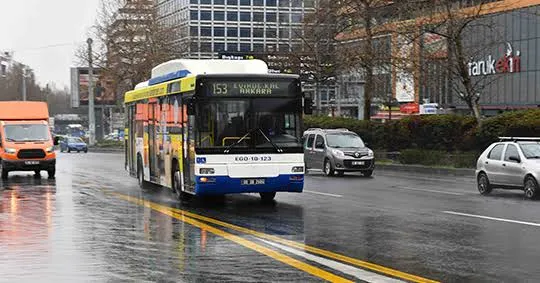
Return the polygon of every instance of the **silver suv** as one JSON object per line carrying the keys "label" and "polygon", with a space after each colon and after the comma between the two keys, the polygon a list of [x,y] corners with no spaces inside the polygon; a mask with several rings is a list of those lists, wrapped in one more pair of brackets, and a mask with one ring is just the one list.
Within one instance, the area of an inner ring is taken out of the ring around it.
{"label": "silver suv", "polygon": [[476,173],[478,190],[483,195],[489,194],[493,188],[514,189],[519,189],[524,190],[526,198],[533,199],[540,195],[540,189],[538,183],[540,176],[540,138],[525,138],[501,137],[499,142],[494,143],[487,148],[478,159]]}
{"label": "silver suv", "polygon": [[375,165],[374,154],[372,150],[368,148],[362,140],[357,134],[346,129],[327,129],[311,128],[304,132],[303,138],[304,142],[304,158],[307,169],[321,169],[327,176],[331,176],[335,174],[341,176],[346,172],[360,171],[364,176],[368,177],[372,175]]}

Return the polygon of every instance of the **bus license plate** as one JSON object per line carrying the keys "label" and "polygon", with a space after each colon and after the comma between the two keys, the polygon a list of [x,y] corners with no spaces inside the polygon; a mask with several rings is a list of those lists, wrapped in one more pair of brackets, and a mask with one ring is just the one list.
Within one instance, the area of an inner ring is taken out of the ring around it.
{"label": "bus license plate", "polygon": [[365,164],[364,161],[354,161],[353,160],[352,165],[364,165]]}
{"label": "bus license plate", "polygon": [[243,179],[242,181],[241,179],[241,184],[244,185],[263,185],[265,184],[265,180],[263,179]]}
{"label": "bus license plate", "polygon": [[28,165],[39,165],[39,161],[25,161],[25,164]]}

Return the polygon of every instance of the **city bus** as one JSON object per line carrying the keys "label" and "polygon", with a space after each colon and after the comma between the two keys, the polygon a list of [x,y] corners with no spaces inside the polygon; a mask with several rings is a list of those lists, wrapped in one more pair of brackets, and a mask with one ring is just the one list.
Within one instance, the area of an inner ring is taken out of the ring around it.
{"label": "city bus", "polygon": [[304,180],[304,160],[302,142],[302,119],[304,112],[311,114],[311,99],[304,98],[298,75],[269,74],[267,64],[259,60],[194,60],[182,59],[164,63],[152,69],[152,79],[136,86],[134,90],[127,92],[124,99],[127,115],[125,134],[126,144],[126,168],[132,176],[136,176],[141,187],[149,182],[169,188],[182,200],[195,195],[221,195],[239,193],[259,193],[263,201],[272,201],[277,192],[302,192]]}

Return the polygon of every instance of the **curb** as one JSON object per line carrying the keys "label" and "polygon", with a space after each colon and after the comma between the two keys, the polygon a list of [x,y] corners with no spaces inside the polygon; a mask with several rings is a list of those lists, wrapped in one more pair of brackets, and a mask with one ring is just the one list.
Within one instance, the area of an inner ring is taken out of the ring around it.
{"label": "curb", "polygon": [[94,148],[90,147],[88,150],[89,152],[94,153],[124,153],[124,149],[122,148]]}
{"label": "curb", "polygon": [[420,165],[414,165],[392,164],[376,164],[376,170],[387,171],[410,172],[425,174],[438,175],[454,176],[467,177],[475,177],[475,169],[461,168],[448,168],[432,167]]}

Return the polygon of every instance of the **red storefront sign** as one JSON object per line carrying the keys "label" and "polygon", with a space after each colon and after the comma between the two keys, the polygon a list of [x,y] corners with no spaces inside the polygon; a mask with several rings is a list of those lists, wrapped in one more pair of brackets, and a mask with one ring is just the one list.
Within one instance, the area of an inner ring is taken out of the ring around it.
{"label": "red storefront sign", "polygon": [[408,103],[400,105],[400,111],[401,113],[410,114],[419,113],[419,104],[417,103]]}

